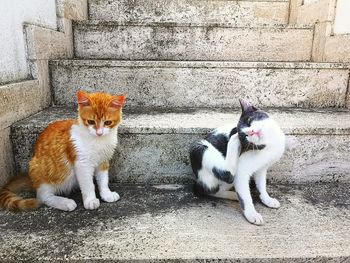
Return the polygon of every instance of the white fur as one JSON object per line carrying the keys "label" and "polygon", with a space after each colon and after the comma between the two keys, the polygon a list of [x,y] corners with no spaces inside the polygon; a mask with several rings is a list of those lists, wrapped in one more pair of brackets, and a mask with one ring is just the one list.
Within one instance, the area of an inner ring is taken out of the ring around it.
{"label": "white fur", "polygon": [[[203,144],[209,146],[203,155],[202,168],[198,173],[198,179],[204,184],[210,188],[220,187],[216,197],[225,198],[228,185],[216,178],[212,172],[214,166],[220,169],[229,171],[235,176],[233,185],[244,206],[243,212],[248,221],[258,225],[263,224],[262,216],[255,210],[250,193],[249,184],[250,179],[253,175],[260,194],[261,201],[267,206],[273,208],[278,208],[280,205],[278,201],[270,197],[266,190],[266,173],[268,168],[281,158],[285,148],[285,138],[284,134],[277,124],[271,117],[260,121],[254,121],[250,127],[243,130],[244,132],[255,131],[260,131],[261,137],[255,134],[247,137],[247,140],[257,145],[267,145],[263,150],[252,150],[245,152],[240,156],[240,144],[237,134],[231,136],[228,144],[226,160],[220,152],[207,141],[202,141]],[[223,133],[228,135],[234,127],[233,125],[229,126],[226,125],[217,129],[215,134]]]}
{"label": "white fur", "polygon": [[77,206],[74,200],[55,195],[62,193],[69,194],[74,187],[79,185],[82,195],[84,206],[87,209],[97,209],[100,205],[100,201],[96,198],[95,187],[93,181],[93,176],[96,176],[98,186],[100,194],[103,200],[107,202],[115,202],[121,197],[115,192],[111,192],[108,186],[108,171],[100,171],[98,166],[102,163],[110,160],[118,143],[118,137],[117,126],[111,129],[106,127],[103,131],[103,135],[97,136],[95,128],[94,131],[81,124],[71,126],[71,139],[76,150],[77,158],[73,167],[71,167],[70,175],[66,179],[63,184],[57,186],[43,185],[38,189],[37,194],[39,200],[49,206],[66,211],[73,211]]}
{"label": "white fur", "polygon": [[101,197],[105,202],[114,202],[120,199],[120,197],[118,193],[114,192],[111,191],[108,186],[108,179],[109,181],[108,171],[105,170],[101,171],[98,168],[96,171],[96,180]]}

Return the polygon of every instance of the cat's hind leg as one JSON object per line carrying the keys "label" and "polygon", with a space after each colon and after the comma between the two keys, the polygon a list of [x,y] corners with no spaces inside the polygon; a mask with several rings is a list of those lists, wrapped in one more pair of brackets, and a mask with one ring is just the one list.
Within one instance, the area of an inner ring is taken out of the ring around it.
{"label": "cat's hind leg", "polygon": [[51,207],[61,210],[66,211],[72,211],[76,209],[77,205],[75,201],[71,199],[63,197],[57,196],[56,194],[56,190],[53,186],[45,184],[42,184],[37,190],[37,197],[41,203],[43,203],[48,206]]}
{"label": "cat's hind leg", "polygon": [[220,182],[217,175],[213,173],[214,168],[211,172],[206,169],[202,169],[202,170],[198,172],[199,178],[196,183],[194,189],[196,194],[199,195],[205,195],[223,199],[232,200],[238,200],[237,194],[233,191],[229,191],[230,188],[232,188],[232,183],[231,185],[223,182]]}
{"label": "cat's hind leg", "polygon": [[229,184],[224,182],[220,182],[219,189],[216,193],[210,195],[217,198],[219,198],[229,200],[237,201],[239,200],[237,194],[232,188],[233,188],[233,184]]}
{"label": "cat's hind leg", "polygon": [[255,173],[254,176],[255,183],[258,190],[260,194],[260,199],[264,205],[271,208],[275,208],[275,209],[280,207],[280,204],[278,200],[274,198],[271,198],[266,189],[266,176],[267,170],[268,169],[264,168]]}
{"label": "cat's hind leg", "polygon": [[219,191],[219,182],[218,180],[211,172],[204,168],[202,168],[202,169],[198,171],[198,178],[194,186],[194,190],[195,194],[200,196],[203,195],[209,195],[214,194]]}
{"label": "cat's hind leg", "polygon": [[239,200],[236,192],[233,191],[223,190],[220,189],[219,191],[213,194],[211,194],[209,195],[217,198],[218,198],[230,200],[237,201]]}

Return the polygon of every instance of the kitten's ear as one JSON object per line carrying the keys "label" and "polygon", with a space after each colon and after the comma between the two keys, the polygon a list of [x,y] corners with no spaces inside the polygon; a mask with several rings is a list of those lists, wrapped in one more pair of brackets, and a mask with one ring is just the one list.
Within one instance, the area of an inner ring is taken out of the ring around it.
{"label": "kitten's ear", "polygon": [[250,111],[254,111],[259,110],[249,102],[248,101],[243,99],[239,99],[240,104],[241,106],[242,112]]}
{"label": "kitten's ear", "polygon": [[80,106],[90,106],[90,102],[89,97],[87,93],[79,90],[79,92],[78,90],[76,94],[77,96],[77,101]]}
{"label": "kitten's ear", "polygon": [[118,109],[124,106],[126,101],[126,95],[121,95],[117,96],[113,96],[113,98],[110,103],[109,106],[110,107]]}

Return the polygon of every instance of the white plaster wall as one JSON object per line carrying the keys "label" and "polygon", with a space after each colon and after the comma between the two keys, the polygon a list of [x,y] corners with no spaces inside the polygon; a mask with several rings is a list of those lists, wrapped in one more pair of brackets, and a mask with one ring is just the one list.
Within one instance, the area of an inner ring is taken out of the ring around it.
{"label": "white plaster wall", "polygon": [[28,64],[26,59],[25,42],[23,31],[23,24],[27,23],[39,25],[51,29],[56,29],[57,25],[56,18],[56,5],[55,0],[0,0],[0,84],[28,78],[29,74]]}
{"label": "white plaster wall", "polygon": [[337,0],[336,13],[334,27],[334,33],[337,34],[350,34],[350,0]]}

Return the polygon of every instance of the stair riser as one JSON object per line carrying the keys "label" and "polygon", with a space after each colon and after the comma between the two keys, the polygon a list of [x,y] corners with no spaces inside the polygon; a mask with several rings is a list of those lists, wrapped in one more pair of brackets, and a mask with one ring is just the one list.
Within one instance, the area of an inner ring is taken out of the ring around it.
{"label": "stair riser", "polygon": [[224,23],[246,25],[269,24],[282,24],[287,22],[289,2],[257,2],[245,1],[241,2],[231,1],[218,1],[214,0],[204,1],[182,0],[147,0],[137,1],[123,0],[121,1],[89,1],[89,15],[91,20],[115,21],[122,22],[165,22],[188,23]]}
{"label": "stair riser", "polygon": [[348,82],[349,73],[348,69],[315,69],[265,68],[231,68],[223,66],[211,67],[206,64],[199,67],[192,67],[188,65],[183,67],[168,67],[160,63],[145,65],[141,62],[124,66],[120,64],[96,64],[92,63],[85,66],[68,62],[67,64],[54,61],[51,65],[51,72],[55,103],[59,105],[73,105],[75,101],[75,92],[79,89],[84,89],[88,91],[106,91],[112,93],[128,93],[127,107],[134,107],[221,107],[237,107],[237,98],[247,98],[254,103],[263,107],[345,107],[346,93]]}
{"label": "stair riser", "polygon": [[191,60],[234,61],[309,61],[311,56],[313,30],[309,29],[281,28],[230,28],[211,26],[190,27],[186,26],[164,26],[160,25],[120,26],[111,24],[107,25],[93,25],[77,24],[74,31],[75,55],[80,58],[94,58],[132,60]]}
{"label": "stair riser", "polygon": [[[135,183],[185,183],[189,181],[192,175],[188,154],[189,145],[194,141],[204,137],[204,133],[189,133],[185,134],[173,133],[168,134],[126,133],[120,132],[120,145],[111,163],[110,173],[112,182]],[[270,169],[269,174],[269,180],[280,183],[301,183],[320,182],[349,181],[350,159],[350,135],[287,135],[287,151],[281,160]],[[13,129],[12,134],[16,164],[19,171],[27,171],[28,164],[35,140],[43,127],[36,127],[29,130],[23,129]]]}

